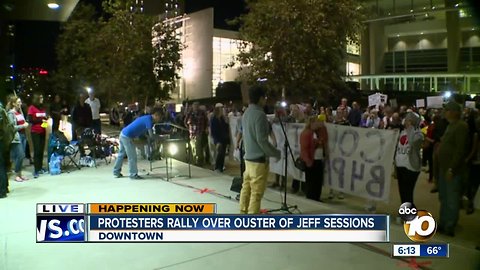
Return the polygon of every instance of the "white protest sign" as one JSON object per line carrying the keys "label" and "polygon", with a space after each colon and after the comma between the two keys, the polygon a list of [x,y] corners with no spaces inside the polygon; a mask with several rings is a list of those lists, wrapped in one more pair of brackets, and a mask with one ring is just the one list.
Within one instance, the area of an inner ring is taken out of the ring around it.
{"label": "white protest sign", "polygon": [[380,99],[379,94],[375,94],[368,96],[368,105],[369,107],[374,106],[380,103]]}
{"label": "white protest sign", "polygon": [[416,107],[419,108],[425,108],[425,100],[423,99],[417,99],[416,102]]}
{"label": "white protest sign", "polygon": [[427,97],[427,108],[442,108],[443,106],[443,97],[441,96],[429,96],[431,97]]}
{"label": "white protest sign", "polygon": [[465,103],[465,107],[468,108],[474,109],[476,108],[476,104],[475,101],[466,101]]}
{"label": "white protest sign", "polygon": [[328,137],[329,143],[329,159],[325,167],[326,171],[325,175],[324,184],[342,192],[365,198],[372,200],[388,200],[390,192],[391,179],[395,149],[398,139],[398,130],[369,129],[346,126],[327,124]]}
{"label": "white protest sign", "polygon": [[377,94],[370,95],[368,98],[368,105],[369,107],[374,106],[384,105],[387,103],[388,97],[388,96],[384,94],[376,93]]}
{"label": "white protest sign", "polygon": [[240,116],[230,116],[229,119],[230,132],[232,140],[231,139],[231,144],[233,147],[233,149],[236,149],[237,145],[237,139],[236,139],[238,128],[239,130],[239,125],[241,125],[241,121],[242,117]]}

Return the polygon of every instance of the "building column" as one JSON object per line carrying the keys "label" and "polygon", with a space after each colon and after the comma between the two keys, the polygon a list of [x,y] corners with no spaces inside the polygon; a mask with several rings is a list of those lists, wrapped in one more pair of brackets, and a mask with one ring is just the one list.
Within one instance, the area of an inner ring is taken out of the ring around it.
{"label": "building column", "polygon": [[[371,74],[370,69],[370,44],[369,29],[370,25],[371,24],[367,23],[365,28],[364,29],[361,33],[360,40],[360,55],[361,75],[369,75]],[[360,89],[367,89],[368,85],[368,84],[367,80],[360,80]]]}
{"label": "building column", "polygon": [[384,25],[380,22],[371,22],[368,27],[369,31],[370,67],[370,74],[374,75],[375,74],[380,74],[384,73],[384,55],[387,49],[387,38],[384,32]]}
{"label": "building column", "polygon": [[459,15],[459,10],[455,9],[455,5],[458,1],[449,0],[445,0],[445,8],[448,9],[454,9],[454,10],[446,12],[446,18],[447,40],[447,48],[448,70],[449,73],[454,73],[458,72],[459,64],[459,57],[461,38],[460,20]]}

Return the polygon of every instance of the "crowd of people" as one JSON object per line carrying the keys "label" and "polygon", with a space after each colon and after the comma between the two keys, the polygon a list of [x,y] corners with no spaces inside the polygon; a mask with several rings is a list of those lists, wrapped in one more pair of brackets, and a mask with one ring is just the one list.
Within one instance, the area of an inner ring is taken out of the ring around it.
{"label": "crowd of people", "polygon": [[[52,102],[48,105],[44,103],[44,96],[41,94],[34,94],[30,105],[24,104],[19,96],[13,94],[7,97],[6,105],[1,104],[0,108],[2,125],[2,145],[1,154],[0,197],[5,198],[9,192],[8,183],[9,173],[13,168],[14,176],[14,181],[21,182],[31,180],[23,173],[24,161],[26,157],[30,160],[30,165],[33,165],[33,178],[37,178],[43,174],[48,173],[48,166],[45,166],[44,154],[47,147],[47,134],[53,135],[58,132],[63,132],[66,127],[60,123],[66,123],[69,115],[71,115],[72,130],[71,131],[73,142],[79,138],[77,134],[81,134],[85,129],[90,128],[99,134],[101,133],[100,110],[100,101],[95,96],[93,91],[90,91],[88,98],[83,92],[78,96],[76,104],[70,109],[66,101],[61,99],[59,95],[55,96]],[[12,132],[12,138],[7,134]],[[51,124],[48,123],[51,118]],[[10,131],[7,129],[11,127]]]}
{"label": "crowd of people", "polygon": [[[387,129],[398,129],[400,133],[393,162],[395,166],[395,176],[397,180],[400,198],[400,203],[409,202],[414,203],[415,186],[423,168],[428,174],[427,180],[432,184],[432,193],[439,192],[440,208],[439,231],[454,236],[463,197],[467,197],[466,213],[471,214],[474,210],[474,199],[480,183],[480,118],[477,109],[464,108],[453,100],[448,102],[440,109],[430,109],[401,106],[397,108],[381,104],[361,109],[359,102],[353,102],[350,107],[347,99],[343,98],[337,107],[314,107],[310,104],[294,104],[287,108],[285,104],[277,103],[275,117],[271,122],[266,122],[264,91],[258,88],[250,90],[251,104],[244,114],[239,132],[243,137],[245,168],[243,189],[240,198],[240,212],[245,213],[259,213],[260,207],[259,203],[263,195],[269,174],[268,165],[268,157],[278,158],[280,154],[276,147],[275,139],[272,135],[271,125],[277,121],[288,122],[305,123],[305,128],[300,137],[301,152],[300,157],[306,165],[304,186],[297,180],[293,178],[292,187],[293,192],[304,190],[307,198],[323,202],[321,196],[323,181],[324,162],[328,159],[328,135],[324,123],[330,123],[364,128]],[[368,211],[374,211],[375,205],[372,201],[366,207]],[[272,186],[282,185],[278,176]],[[329,198],[336,196],[331,192]],[[270,138],[268,143],[265,138]]]}
{"label": "crowd of people", "polygon": [[[453,236],[456,227],[462,196],[468,197],[467,214],[474,212],[474,198],[479,185],[480,159],[479,143],[480,121],[478,110],[465,108],[453,101],[447,102],[442,109],[430,109],[401,106],[397,108],[380,104],[362,109],[359,102],[348,103],[347,98],[342,98],[339,105],[335,107],[306,103],[287,106],[281,101],[274,106],[274,118],[267,118],[268,110],[264,88],[254,86],[250,91],[250,106],[241,108],[218,103],[209,108],[196,102],[188,105],[178,114],[156,101],[152,107],[146,107],[142,114],[134,110],[129,110],[121,116],[117,106],[112,108],[110,118],[111,125],[120,125],[120,118],[124,119],[124,126],[120,133],[120,148],[113,173],[117,177],[122,177],[121,168],[124,157],[128,156],[130,178],[139,180],[134,139],[143,136],[150,131],[155,123],[168,122],[187,128],[192,148],[192,155],[195,165],[208,167],[221,174],[225,169],[225,160],[230,145],[235,144],[241,160],[241,173],[244,181],[240,199],[241,213],[258,213],[269,174],[268,161],[270,157],[281,158],[272,129],[274,123],[305,123],[305,127],[300,136],[300,159],[305,165],[305,183],[293,178],[291,192],[305,193],[306,198],[322,202],[323,173],[325,161],[329,159],[328,144],[328,134],[325,123],[377,129],[398,129],[400,134],[395,153],[394,163],[401,203],[408,202],[414,203],[414,190],[422,168],[428,173],[428,180],[432,185],[432,193],[438,192],[440,200],[440,231]],[[14,128],[14,135],[10,143],[2,145],[2,166],[12,161],[15,181],[22,182],[29,179],[22,171],[24,158],[31,152],[34,179],[48,170],[44,167],[44,154],[46,135],[47,119],[51,117],[53,131],[62,129],[60,122],[71,114],[72,130],[72,140],[76,140],[83,130],[90,128],[101,134],[100,103],[92,91],[87,98],[82,92],[72,110],[57,95],[49,107],[45,106],[42,95],[34,94],[31,106],[26,107],[18,96],[10,96],[4,109],[9,122]],[[8,194],[8,182],[5,174],[0,184],[0,198]],[[232,136],[230,129],[231,119],[238,119],[236,134]],[[277,175],[271,187],[280,187],[284,184]],[[330,191],[328,198],[343,198],[343,194]],[[376,204],[369,202],[366,209],[373,212]],[[2,173],[11,170],[6,166]]]}

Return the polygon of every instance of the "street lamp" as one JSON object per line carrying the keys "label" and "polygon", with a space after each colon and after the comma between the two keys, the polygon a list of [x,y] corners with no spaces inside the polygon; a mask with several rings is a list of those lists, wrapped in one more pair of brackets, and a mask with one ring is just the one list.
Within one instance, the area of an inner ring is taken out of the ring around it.
{"label": "street lamp", "polygon": [[53,3],[48,3],[47,6],[51,9],[58,9],[60,7],[57,3],[51,2]]}

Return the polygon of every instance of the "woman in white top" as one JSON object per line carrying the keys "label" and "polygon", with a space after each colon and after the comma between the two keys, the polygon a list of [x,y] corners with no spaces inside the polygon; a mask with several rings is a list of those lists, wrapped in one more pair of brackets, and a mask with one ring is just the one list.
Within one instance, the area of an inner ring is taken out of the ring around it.
{"label": "woman in white top", "polygon": [[412,112],[408,112],[404,120],[404,129],[401,131],[399,140],[397,146],[395,157],[395,161],[397,172],[398,183],[401,201],[403,203],[408,202],[413,203],[414,188],[421,169],[421,163],[420,152],[423,141],[423,135],[419,127],[420,121],[420,117],[416,114]]}

